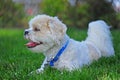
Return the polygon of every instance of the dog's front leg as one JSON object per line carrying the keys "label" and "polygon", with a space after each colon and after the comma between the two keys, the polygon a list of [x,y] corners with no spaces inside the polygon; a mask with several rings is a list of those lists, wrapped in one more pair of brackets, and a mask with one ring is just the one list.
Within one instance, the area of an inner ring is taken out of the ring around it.
{"label": "dog's front leg", "polygon": [[47,57],[46,57],[40,68],[35,71],[38,73],[38,74],[43,72],[45,67],[48,63],[47,62]]}
{"label": "dog's front leg", "polygon": [[46,65],[47,63],[48,65],[47,61],[47,57],[46,57],[40,68],[35,71],[33,71],[27,75],[32,75],[37,73],[38,74],[43,72]]}

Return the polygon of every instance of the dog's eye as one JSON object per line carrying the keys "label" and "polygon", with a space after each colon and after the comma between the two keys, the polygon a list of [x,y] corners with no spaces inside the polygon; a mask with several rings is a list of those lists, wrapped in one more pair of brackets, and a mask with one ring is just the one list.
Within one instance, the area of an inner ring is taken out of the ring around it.
{"label": "dog's eye", "polygon": [[34,31],[40,31],[40,29],[36,28],[34,28]]}

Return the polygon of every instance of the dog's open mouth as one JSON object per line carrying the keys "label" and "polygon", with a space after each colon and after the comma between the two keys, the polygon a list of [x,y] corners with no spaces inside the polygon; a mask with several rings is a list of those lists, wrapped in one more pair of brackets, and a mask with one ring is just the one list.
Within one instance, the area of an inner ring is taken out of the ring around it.
{"label": "dog's open mouth", "polygon": [[25,44],[28,48],[32,48],[37,46],[41,44],[43,44],[43,42],[39,42],[39,43],[31,41],[29,42],[26,44]]}

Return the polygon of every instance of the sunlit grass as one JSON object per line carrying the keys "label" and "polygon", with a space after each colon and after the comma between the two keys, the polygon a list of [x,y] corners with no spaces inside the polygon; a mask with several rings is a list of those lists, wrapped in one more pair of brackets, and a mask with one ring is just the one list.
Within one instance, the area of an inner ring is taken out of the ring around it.
{"label": "sunlit grass", "polygon": [[[62,73],[59,71],[55,69],[49,67],[44,70],[46,71],[42,74],[28,76],[28,75],[31,71],[35,70],[40,67],[44,58],[45,57],[41,54],[35,54],[27,49],[24,45],[27,41],[24,39],[23,34],[24,30],[14,29],[16,30],[8,29],[0,29],[0,80],[120,80],[120,35],[119,37],[120,32],[117,30],[112,31],[113,36],[113,40],[116,54],[114,57],[106,58],[102,58],[97,61],[98,62],[94,62],[89,66],[84,66],[82,69],[76,70],[72,72],[67,72],[65,71]],[[73,28],[69,28],[67,33],[70,37],[75,39],[81,41],[85,39],[87,35],[86,30],[78,30]]]}

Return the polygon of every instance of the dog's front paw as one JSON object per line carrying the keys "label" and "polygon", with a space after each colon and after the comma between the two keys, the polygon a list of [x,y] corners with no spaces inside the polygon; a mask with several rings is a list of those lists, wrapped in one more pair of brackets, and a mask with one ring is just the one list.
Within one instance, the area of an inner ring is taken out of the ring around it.
{"label": "dog's front paw", "polygon": [[43,73],[44,69],[40,68],[41,69],[37,69],[36,72],[38,74]]}
{"label": "dog's front paw", "polygon": [[33,71],[28,74],[30,77],[30,75],[34,75],[38,74],[43,73],[44,70],[42,69],[38,69],[34,71]]}

